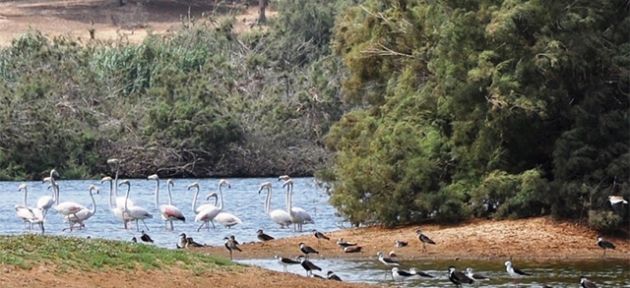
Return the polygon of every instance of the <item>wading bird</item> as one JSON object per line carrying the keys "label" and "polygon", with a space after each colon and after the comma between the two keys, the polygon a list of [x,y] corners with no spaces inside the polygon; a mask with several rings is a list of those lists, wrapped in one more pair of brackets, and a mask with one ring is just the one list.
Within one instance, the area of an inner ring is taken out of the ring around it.
{"label": "wading bird", "polygon": [[209,223],[214,220],[227,227],[230,227],[242,223],[240,219],[232,214],[223,212],[222,216],[218,216],[222,213],[224,203],[222,189],[223,186],[231,187],[228,181],[224,179],[220,179],[218,184],[220,201],[218,207],[209,208],[204,210],[197,214],[195,221],[198,222],[204,222],[198,227],[197,232],[205,225],[209,230]]}
{"label": "wading bird", "polygon": [[463,272],[459,271],[456,270],[454,266],[450,266],[448,269],[449,276],[449,280],[457,286],[461,286],[463,284],[471,284],[475,281],[474,280],[466,276]]}
{"label": "wading bird", "polygon": [[306,245],[303,243],[299,243],[299,247],[300,251],[304,254],[306,259],[308,259],[308,255],[311,254],[319,254],[319,252],[311,247]]}
{"label": "wading bird", "polygon": [[23,183],[18,187],[18,191],[24,191],[24,197],[22,205],[15,205],[16,215],[19,218],[29,225],[31,230],[33,224],[39,225],[41,230],[42,234],[45,232],[44,223],[44,215],[42,210],[38,208],[32,208],[28,207],[27,202],[27,198],[28,190],[27,185]]}
{"label": "wading bird", "polygon": [[601,248],[602,248],[604,252],[603,256],[607,255],[606,254],[606,250],[609,249],[615,249],[615,245],[611,242],[604,239],[603,237],[599,236],[598,235],[597,241],[597,245]]}
{"label": "wading bird", "polygon": [[287,266],[290,265],[294,265],[301,264],[301,262],[299,261],[288,258],[283,257],[276,255],[275,254],[274,258],[277,259],[278,263],[283,266],[284,272],[287,272]]}
{"label": "wading bird", "polygon": [[318,247],[321,239],[330,240],[330,238],[322,233],[314,229],[312,231],[315,238],[317,238],[318,242]]}
{"label": "wading bird", "polygon": [[294,230],[301,232],[303,224],[314,224],[312,218],[309,213],[306,212],[303,208],[297,207],[293,207],[292,201],[293,189],[293,182],[290,178],[284,182],[283,187],[287,187],[286,194],[286,198],[287,210],[291,217],[292,222],[294,225]]}
{"label": "wading bird", "polygon": [[524,276],[530,276],[531,274],[525,272],[513,266],[512,262],[510,261],[506,261],[505,264],[507,273],[512,277],[514,278]]}
{"label": "wading bird", "polygon": [[379,251],[377,253],[378,260],[382,263],[387,266],[398,266],[400,265],[399,261],[388,257],[384,257],[384,256],[383,252]]}
{"label": "wading bird", "polygon": [[146,235],[145,231],[141,231],[141,235],[142,234],[140,238],[143,242],[153,243],[154,242],[152,238],[147,234]]}
{"label": "wading bird", "polygon": [[176,220],[180,221],[185,222],[185,218],[181,210],[172,204],[172,196],[171,187],[175,185],[172,179],[167,179],[168,203],[160,205],[159,202],[159,194],[160,186],[158,174],[154,174],[147,177],[150,180],[156,180],[155,199],[155,203],[156,207],[160,212],[161,218],[165,221],[166,229],[174,230],[173,221]]}
{"label": "wading bird", "polygon": [[[36,207],[40,209],[42,212],[44,217],[46,216],[48,211],[55,203],[55,189],[53,189],[52,194],[51,196],[42,196],[38,199]],[[54,176],[59,177],[58,173],[55,169],[51,169],[49,178],[52,183],[56,182]]]}
{"label": "wading bird", "polygon": [[475,273],[474,272],[472,268],[468,267],[466,270],[465,275],[470,278],[476,280],[485,280],[489,279],[488,277],[481,274]]}
{"label": "wading bird", "polygon": [[272,186],[271,182],[263,182],[260,186],[258,193],[260,194],[263,190],[267,190],[267,194],[264,207],[265,213],[267,213],[272,221],[280,226],[280,228],[287,228],[292,223],[290,214],[286,211],[281,209],[277,209],[271,210]]}
{"label": "wading bird", "polygon": [[241,252],[243,251],[238,247],[239,243],[235,238],[234,235],[229,236],[231,237],[224,237],[225,243],[224,245],[229,252],[231,261],[233,259],[232,255],[234,250]]}
{"label": "wading bird", "polygon": [[318,266],[313,263],[307,259],[302,255],[298,256],[298,258],[300,260],[301,264],[301,266],[305,269],[306,273],[307,276],[311,275],[313,270],[323,271],[322,270],[319,266]]}
{"label": "wading bird", "polygon": [[90,218],[95,214],[96,210],[96,204],[93,193],[95,191],[96,194],[99,194],[99,189],[94,185],[89,185],[89,194],[92,201],[92,207],[89,209],[85,208],[74,214],[68,215],[63,218],[70,224],[70,228],[65,228],[62,230],[70,229],[68,230],[72,231],[75,225],[78,224],[80,229],[85,227],[84,221],[88,220]]}
{"label": "wading bird", "polygon": [[269,235],[264,233],[262,229],[258,229],[256,233],[257,233],[257,239],[264,242],[272,240],[276,239],[275,238]]}
{"label": "wading bird", "polygon": [[153,217],[147,210],[139,206],[133,205],[135,206],[130,206],[128,200],[130,192],[130,183],[128,180],[124,180],[119,183],[119,185],[127,185],[128,188],[126,192],[125,200],[125,204],[123,208],[123,219],[129,219],[129,221],[135,221],[136,225],[136,230],[139,231],[139,222],[141,220],[148,232],[150,230],[144,221],[145,219],[149,219]]}
{"label": "wading bird", "polygon": [[[112,178],[108,176],[101,178],[101,185],[105,182],[109,182],[110,186],[109,193],[109,206],[110,210],[115,217],[116,218],[122,220],[124,229],[128,229],[127,224],[131,219],[128,217],[123,217],[123,212],[125,204],[125,197],[115,197],[114,192],[118,189],[114,190],[114,182]],[[129,198],[129,206],[134,206],[134,202]]]}
{"label": "wading bird", "polygon": [[416,230],[416,233],[423,246],[423,251],[426,251],[426,244],[430,244],[434,245],[436,244],[434,241],[424,234],[423,233],[421,229],[417,229],[419,230]]}
{"label": "wading bird", "polygon": [[580,279],[580,284],[582,288],[597,288],[597,285],[586,277],[585,276],[581,276]]}
{"label": "wading bird", "polygon": [[342,281],[343,280],[332,271],[328,271],[327,274],[327,279],[330,280],[338,281]]}
{"label": "wading bird", "polygon": [[396,248],[400,248],[408,246],[408,242],[400,240],[395,240],[395,246]]}

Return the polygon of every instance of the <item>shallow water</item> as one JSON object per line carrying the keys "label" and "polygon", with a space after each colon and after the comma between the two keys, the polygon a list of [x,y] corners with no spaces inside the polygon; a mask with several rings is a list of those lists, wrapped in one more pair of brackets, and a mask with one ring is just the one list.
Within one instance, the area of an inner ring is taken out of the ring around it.
{"label": "shallow water", "polygon": [[[231,189],[223,189],[224,199],[224,211],[232,213],[240,218],[244,222],[229,229],[216,224],[216,229],[196,231],[200,223],[195,223],[191,205],[194,192],[186,190],[187,185],[198,181],[201,189],[198,200],[198,205],[204,201],[209,191],[217,191],[218,179],[176,179],[172,194],[174,203],[186,216],[186,223],[174,222],[175,231],[167,231],[156,207],[154,199],[155,181],[143,179],[132,179],[130,199],[153,214],[153,219],[145,220],[149,228],[148,234],[155,240],[156,245],[168,248],[175,248],[179,233],[184,232],[199,242],[214,245],[222,244],[224,236],[233,235],[241,242],[256,241],[256,230],[261,229],[275,237],[283,237],[299,234],[289,229],[280,229],[264,212],[263,206],[266,193],[258,194],[259,184],[266,181],[273,182],[272,209],[285,208],[284,191],[280,182],[275,178],[230,178]],[[91,201],[88,191],[89,185],[94,184],[101,190],[95,197],[97,210],[95,215],[85,222],[86,229],[70,232],[60,231],[68,225],[62,221],[62,217],[51,209],[48,214],[45,225],[47,235],[67,235],[79,237],[94,237],[118,240],[128,240],[141,234],[134,228],[124,231],[122,223],[110,213],[108,201],[109,183],[99,184],[98,180],[60,180],[60,201],[73,201],[91,207]],[[304,226],[304,234],[316,228],[323,231],[338,230],[342,220],[334,215],[335,210],[328,202],[328,195],[313,182],[313,178],[294,178],[294,205],[304,208],[313,218],[316,224]],[[23,192],[17,192],[18,185],[23,182],[1,181],[0,186],[0,194],[3,200],[0,206],[0,220],[3,224],[0,228],[0,234],[40,233],[37,227],[30,232],[16,216],[14,205],[23,203]],[[29,181],[28,186],[28,206],[35,206],[38,198],[44,195],[50,195],[47,185],[38,181]],[[167,199],[166,181],[163,179],[160,186],[160,204],[166,203]],[[121,186],[120,196],[124,196],[126,186]],[[140,224],[142,231],[146,229]]]}
{"label": "shallow water", "polygon": [[[493,279],[478,284],[483,287],[540,287],[544,284],[554,287],[578,287],[579,276],[584,275],[592,279],[601,287],[630,287],[630,261],[606,260],[569,263],[515,263],[516,266],[534,274],[534,276],[515,280],[508,278],[502,262],[474,261],[462,260],[454,262],[438,261],[402,262],[402,269],[416,268],[437,277],[430,279],[411,279],[401,282],[392,280],[391,270],[381,264],[375,258],[366,260],[312,259],[325,270],[333,270],[346,281],[384,284],[405,287],[451,287],[446,271],[448,266],[453,265],[460,269],[471,267]],[[194,222],[191,204],[193,192],[187,190],[185,186],[198,181],[202,189],[198,201],[204,202],[205,196],[209,191],[216,191],[218,179],[177,179],[172,193],[174,205],[180,208],[187,218],[186,223],[175,222],[175,231],[165,230],[154,203],[155,181],[140,179],[131,180],[131,194],[130,198],[153,214],[154,218],[146,221],[156,245],[173,249],[180,233],[185,232],[199,242],[214,245],[222,245],[224,236],[235,235],[240,242],[256,241],[256,230],[261,228],[274,237],[285,237],[300,234],[289,229],[281,229],[264,213],[263,206],[266,194],[257,194],[259,184],[266,181],[272,182],[274,187],[272,209],[284,208],[284,191],[276,178],[230,178],[231,189],[224,189],[225,204],[223,210],[239,216],[243,223],[232,228],[225,228],[218,225],[216,229],[195,231],[199,224]],[[85,229],[71,232],[62,232],[67,225],[59,214],[51,210],[46,221],[46,234],[80,237],[93,237],[127,241],[140,234],[135,228],[124,230],[121,222],[114,217],[108,207],[109,184],[100,185],[97,180],[60,180],[61,201],[74,201],[90,207],[91,203],[88,191],[88,186],[95,183],[102,193],[95,195],[97,212],[91,219],[87,220]],[[305,226],[305,234],[315,228],[321,231],[333,231],[343,227],[343,220],[334,215],[335,210],[328,202],[329,196],[313,182],[313,178],[295,178],[294,206],[302,207],[311,214],[317,224]],[[40,233],[37,229],[29,231],[15,215],[14,205],[22,203],[23,193],[16,190],[20,182],[0,181],[0,194],[3,200],[0,204],[0,234]],[[50,195],[46,185],[38,181],[27,182],[29,189],[29,206],[34,206],[38,198],[44,195]],[[280,271],[284,269],[273,259],[251,259],[238,262]],[[166,180],[161,180],[160,205],[167,201]],[[299,265],[289,267],[289,272],[304,275],[304,270]]]}
{"label": "shallow water", "polygon": [[[630,261],[604,259],[600,260],[569,262],[547,262],[541,263],[514,261],[515,266],[533,275],[514,280],[506,273],[503,261],[481,261],[469,260],[447,261],[401,261],[400,269],[407,270],[412,267],[434,276],[434,278],[415,278],[402,281],[393,281],[391,274],[391,268],[384,266],[375,259],[357,260],[327,259],[312,258],[311,261],[322,268],[322,272],[317,271],[316,273],[323,276],[329,270],[333,271],[345,281],[379,284],[401,287],[451,287],[455,286],[448,279],[447,268],[452,265],[463,271],[467,267],[473,267],[476,273],[487,276],[491,280],[481,281],[468,287],[542,287],[546,285],[553,287],[579,287],[579,278],[582,274],[597,283],[598,287],[630,287]],[[283,271],[283,267],[274,259],[238,260],[239,263],[258,266],[277,271]],[[288,272],[305,276],[305,272],[300,265],[288,266]]]}

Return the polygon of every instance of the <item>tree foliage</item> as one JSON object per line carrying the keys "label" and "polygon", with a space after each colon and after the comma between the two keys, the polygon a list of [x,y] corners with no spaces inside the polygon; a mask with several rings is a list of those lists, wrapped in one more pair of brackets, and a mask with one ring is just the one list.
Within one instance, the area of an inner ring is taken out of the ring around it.
{"label": "tree foliage", "polygon": [[[389,225],[433,219],[454,221],[474,214],[502,217],[523,217],[550,213],[561,216],[585,217],[588,209],[605,209],[615,179],[624,183],[630,180],[630,121],[628,112],[630,107],[630,8],[626,1],[370,1],[347,8],[337,20],[333,45],[335,53],[341,56],[349,72],[342,88],[347,100],[364,108],[347,113],[330,131],[326,144],[336,152],[334,171],[336,182],[332,202],[355,223],[381,222]],[[629,197],[627,186],[616,192]]]}

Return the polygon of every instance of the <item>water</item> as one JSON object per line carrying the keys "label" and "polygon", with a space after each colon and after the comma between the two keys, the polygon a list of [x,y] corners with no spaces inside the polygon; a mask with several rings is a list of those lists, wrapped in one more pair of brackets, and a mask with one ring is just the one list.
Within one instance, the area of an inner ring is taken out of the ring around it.
{"label": "water", "polygon": [[[213,245],[222,245],[224,236],[235,235],[240,242],[256,241],[256,231],[261,228],[274,237],[284,237],[299,234],[290,229],[282,229],[269,218],[263,209],[266,193],[258,194],[259,184],[266,181],[273,182],[272,209],[285,208],[284,191],[282,184],[275,178],[230,178],[231,189],[223,187],[224,203],[224,211],[229,212],[239,217],[244,222],[229,229],[217,224],[215,229],[195,231],[200,224],[193,221],[195,216],[191,208],[194,191],[186,188],[191,183],[198,182],[201,188],[197,205],[205,202],[205,196],[211,191],[217,192],[218,179],[176,179],[172,192],[173,202],[185,215],[187,222],[174,222],[175,231],[167,231],[154,202],[155,181],[143,179],[132,179],[130,199],[153,214],[153,219],[144,220],[151,231],[146,231],[153,239],[156,245],[167,248],[175,248],[179,234],[183,232],[192,237],[198,242]],[[92,183],[100,188],[100,193],[95,196],[97,210],[95,215],[85,221],[86,229],[70,232],[61,230],[69,226],[62,219],[61,215],[51,209],[48,213],[45,225],[47,235],[69,235],[79,237],[93,237],[117,240],[129,240],[134,236],[140,236],[133,223],[130,230],[123,230],[122,222],[113,216],[109,209],[109,186],[107,182],[102,185],[96,180],[60,180],[60,201],[73,201],[89,207],[92,203],[87,189]],[[317,187],[311,178],[294,178],[293,205],[304,208],[313,218],[316,224],[304,225],[304,233],[309,233],[313,228],[325,231],[337,230],[342,220],[334,215],[335,210],[328,202],[328,196],[323,189]],[[20,182],[0,181],[0,194],[4,200],[0,206],[0,221],[5,224],[0,227],[0,234],[39,233],[39,227],[29,232],[23,223],[15,215],[14,205],[23,203],[23,193],[17,190],[18,184],[27,183],[29,192],[28,199],[29,206],[35,206],[38,198],[45,195],[50,195],[48,184],[37,181]],[[160,185],[160,205],[167,202],[166,182],[164,178]],[[123,196],[127,186],[120,186],[119,196]],[[141,230],[147,229],[140,223]]]}
{"label": "water", "polygon": [[[473,267],[476,273],[487,276],[491,280],[479,281],[473,286],[486,287],[542,287],[546,285],[553,287],[579,287],[579,277],[583,275],[597,283],[598,287],[630,287],[630,263],[626,260],[612,260],[608,259],[572,262],[549,262],[539,263],[514,261],[516,266],[533,275],[517,279],[511,279],[505,270],[503,261],[470,260],[448,261],[403,261],[400,269],[407,270],[412,267],[434,276],[436,278],[415,278],[402,281],[393,280],[391,274],[391,268],[383,266],[375,257],[371,259],[358,260],[324,259],[314,258],[310,260],[323,269],[322,273],[316,270],[316,274],[324,276],[328,270],[334,271],[343,281],[369,283],[400,287],[455,287],[448,279],[447,268],[452,265],[463,271],[467,267]],[[283,271],[283,267],[274,259],[250,259],[237,261],[244,264],[253,265],[277,271]],[[289,265],[288,272],[304,276],[306,271],[299,265]]]}
{"label": "water", "polygon": [[[437,277],[432,279],[412,279],[401,282],[392,281],[391,270],[379,263],[375,256],[369,259],[359,260],[325,259],[316,258],[312,261],[324,268],[323,276],[327,270],[335,271],[344,281],[374,283],[405,287],[451,287],[446,271],[448,266],[454,265],[458,268],[473,267],[476,272],[489,276],[493,279],[479,284],[486,287],[540,287],[544,284],[554,287],[577,287],[580,274],[593,279],[600,287],[630,287],[630,261],[610,260],[598,260],[589,262],[561,263],[515,263],[516,266],[536,275],[515,281],[508,278],[502,262],[474,261],[461,260],[454,263],[443,261],[403,262],[402,269],[414,267]],[[176,179],[173,191],[173,202],[187,217],[186,223],[175,222],[175,231],[164,230],[165,226],[154,203],[155,181],[140,179],[131,180],[131,194],[130,198],[153,214],[154,218],[146,221],[156,245],[173,249],[180,233],[185,232],[199,242],[214,245],[222,245],[224,236],[235,235],[240,242],[257,241],[255,231],[260,229],[277,238],[300,234],[288,229],[281,229],[271,221],[263,209],[266,193],[257,194],[259,183],[269,181],[273,183],[272,209],[284,208],[284,191],[276,178],[234,178],[229,180],[232,189],[224,189],[224,210],[237,216],[244,222],[231,228],[225,228],[217,224],[217,229],[195,231],[199,224],[194,222],[194,214],[191,209],[191,203],[194,192],[186,189],[187,185],[197,181],[201,188],[198,205],[205,202],[205,195],[212,191],[217,191],[218,179]],[[141,234],[134,229],[124,230],[120,221],[110,212],[108,204],[109,184],[100,185],[97,180],[60,180],[61,201],[74,201],[90,207],[91,203],[88,191],[89,185],[94,184],[102,191],[96,196],[97,213],[85,223],[87,228],[70,232],[62,232],[67,225],[59,214],[50,210],[45,225],[47,235],[65,235],[79,237],[92,237],[126,241]],[[305,225],[305,234],[314,228],[323,231],[339,230],[344,220],[335,216],[335,210],[328,202],[329,196],[313,182],[313,178],[295,178],[293,205],[301,207],[312,215],[316,225]],[[14,204],[22,204],[23,192],[16,191],[20,182],[0,182],[0,194],[4,200],[0,206],[0,221],[5,224],[0,227],[0,234],[40,233],[36,227],[30,232],[25,226],[15,215]],[[35,181],[27,182],[29,190],[29,206],[34,206],[39,197],[50,194],[46,184]],[[252,259],[238,261],[278,271],[284,270],[274,259]],[[160,205],[167,202],[166,180],[161,180]],[[304,270],[298,265],[289,267],[289,272],[304,275]],[[126,187],[122,186],[122,192],[126,191]]]}

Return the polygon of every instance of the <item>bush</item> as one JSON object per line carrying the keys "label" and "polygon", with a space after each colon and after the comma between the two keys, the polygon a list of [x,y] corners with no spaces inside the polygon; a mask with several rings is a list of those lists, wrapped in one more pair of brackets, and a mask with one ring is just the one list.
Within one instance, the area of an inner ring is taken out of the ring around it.
{"label": "bush", "polygon": [[601,232],[610,232],[614,231],[619,228],[622,222],[622,218],[611,211],[601,210],[588,210],[588,225],[592,228],[597,230]]}

